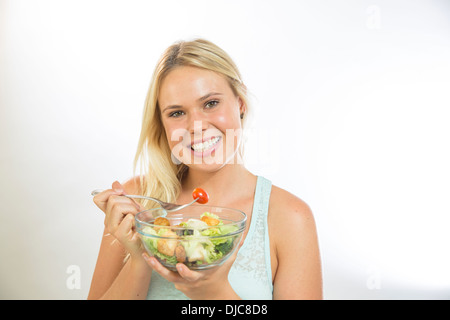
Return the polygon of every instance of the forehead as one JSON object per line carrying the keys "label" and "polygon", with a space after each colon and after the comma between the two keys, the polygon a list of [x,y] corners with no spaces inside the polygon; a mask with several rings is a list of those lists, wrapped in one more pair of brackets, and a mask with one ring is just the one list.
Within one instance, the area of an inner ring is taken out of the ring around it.
{"label": "forehead", "polygon": [[223,94],[233,93],[226,79],[220,74],[212,71],[199,68],[182,66],[184,67],[178,67],[168,73],[161,84],[159,94],[159,101],[162,106],[166,105],[188,103],[189,101],[196,100],[203,96],[212,92],[217,92]]}

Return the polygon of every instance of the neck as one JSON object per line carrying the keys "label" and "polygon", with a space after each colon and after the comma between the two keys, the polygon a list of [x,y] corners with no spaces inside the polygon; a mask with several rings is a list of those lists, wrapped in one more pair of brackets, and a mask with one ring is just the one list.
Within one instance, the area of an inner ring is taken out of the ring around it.
{"label": "neck", "polygon": [[183,182],[183,189],[190,192],[195,188],[199,187],[205,190],[210,195],[210,205],[218,205],[236,198],[239,194],[240,190],[237,186],[246,180],[254,178],[254,175],[249,172],[242,164],[229,164],[216,171],[212,172],[208,172],[191,169],[190,168]]}

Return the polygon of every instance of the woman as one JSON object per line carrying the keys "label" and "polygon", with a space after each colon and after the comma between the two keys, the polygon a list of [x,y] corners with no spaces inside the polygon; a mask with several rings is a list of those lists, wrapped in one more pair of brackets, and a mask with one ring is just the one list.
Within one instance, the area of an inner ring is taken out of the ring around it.
{"label": "woman", "polygon": [[[249,111],[246,89],[236,66],[225,52],[209,41],[199,39],[192,41],[175,43],[166,50],[156,67],[146,99],[141,133],[134,168],[140,166],[141,173],[122,185],[115,181],[111,188],[96,196],[93,201],[105,214],[105,230],[89,294],[89,299],[322,299],[322,281],[319,250],[314,218],[307,204],[287,191],[272,185],[270,181],[247,170],[242,161],[242,130]],[[187,203],[192,199],[192,191],[196,186],[208,191],[211,205],[235,208],[247,213],[248,222],[240,248],[222,266],[205,271],[192,271],[182,264],[177,264],[177,272],[169,271],[154,258],[143,252],[137,233],[133,229],[134,215],[152,203],[139,203],[119,195],[128,194],[144,194],[170,202]]]}

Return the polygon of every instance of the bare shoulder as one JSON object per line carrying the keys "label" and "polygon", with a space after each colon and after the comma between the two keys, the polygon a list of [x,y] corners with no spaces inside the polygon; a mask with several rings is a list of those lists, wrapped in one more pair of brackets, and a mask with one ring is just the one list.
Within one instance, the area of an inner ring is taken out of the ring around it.
{"label": "bare shoulder", "polygon": [[140,194],[141,186],[141,178],[138,176],[134,176],[124,181],[122,184],[124,188],[125,193],[130,194]]}
{"label": "bare shoulder", "polygon": [[292,241],[291,237],[295,237],[297,240],[316,237],[316,225],[312,210],[308,204],[297,196],[277,186],[272,186],[272,191],[269,206],[268,220],[270,231],[272,234],[276,244],[280,245],[287,241]]}
{"label": "bare shoulder", "polygon": [[271,219],[275,219],[278,225],[279,224],[305,223],[313,219],[313,214],[311,209],[307,203],[295,195],[279,187],[273,185],[271,195],[269,206],[269,215]]}
{"label": "bare shoulder", "polygon": [[269,206],[269,215],[268,217],[271,252],[272,272],[274,281],[274,299],[322,299],[322,283],[320,253],[318,242],[317,230],[312,211],[307,203],[298,197],[287,191],[273,185]]}

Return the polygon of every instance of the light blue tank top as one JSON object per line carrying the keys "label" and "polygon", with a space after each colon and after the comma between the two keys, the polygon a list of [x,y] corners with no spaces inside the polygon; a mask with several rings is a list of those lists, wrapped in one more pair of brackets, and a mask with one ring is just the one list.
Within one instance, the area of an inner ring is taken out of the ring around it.
{"label": "light blue tank top", "polygon": [[[256,187],[252,214],[248,234],[229,272],[228,279],[235,292],[244,300],[271,300],[273,296],[272,271],[271,269],[270,248],[267,221],[267,216],[272,183],[270,181],[258,175]],[[149,289],[147,299],[152,300],[189,300],[182,292],[175,289],[174,284],[164,279],[156,272],[152,272],[152,275]]]}

